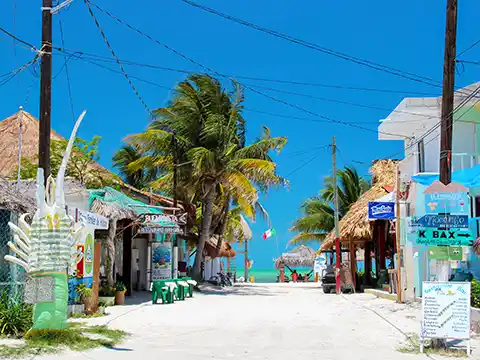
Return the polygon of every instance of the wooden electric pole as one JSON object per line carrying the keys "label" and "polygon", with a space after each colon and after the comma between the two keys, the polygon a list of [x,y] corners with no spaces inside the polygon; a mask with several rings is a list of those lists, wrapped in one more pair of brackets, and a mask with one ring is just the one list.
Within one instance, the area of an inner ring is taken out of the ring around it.
{"label": "wooden electric pole", "polygon": [[40,71],[41,75],[40,84],[40,94],[39,139],[39,167],[44,170],[45,182],[50,174],[50,144],[51,122],[51,94],[52,72],[52,0],[43,0],[42,5],[42,54]]}
{"label": "wooden electric pole", "polygon": [[335,242],[336,264],[335,268],[336,289],[336,293],[339,294],[341,293],[341,282],[340,278],[341,264],[341,245],[340,240],[339,217],[338,195],[337,182],[336,154],[336,148],[335,135],[332,138],[332,159],[333,175],[334,197],[334,213],[335,235]]}
{"label": "wooden electric pole", "polygon": [[457,0],[447,0],[446,27],[444,61],[443,84],[442,98],[441,119],[441,133],[440,156],[440,181],[446,185],[450,183],[452,170],[451,165],[452,139],[453,135],[453,120],[454,98],[455,63],[456,53],[457,12]]}

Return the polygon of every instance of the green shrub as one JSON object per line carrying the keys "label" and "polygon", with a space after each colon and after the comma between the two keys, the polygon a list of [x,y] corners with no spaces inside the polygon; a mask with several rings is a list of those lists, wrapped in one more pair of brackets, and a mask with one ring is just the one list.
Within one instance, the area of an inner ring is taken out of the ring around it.
{"label": "green shrub", "polygon": [[27,332],[33,326],[33,306],[23,303],[19,297],[10,297],[6,291],[3,291],[0,295],[0,334],[14,336],[18,337]]}
{"label": "green shrub", "polygon": [[473,279],[471,283],[471,306],[473,307],[480,308],[480,281],[477,279]]}

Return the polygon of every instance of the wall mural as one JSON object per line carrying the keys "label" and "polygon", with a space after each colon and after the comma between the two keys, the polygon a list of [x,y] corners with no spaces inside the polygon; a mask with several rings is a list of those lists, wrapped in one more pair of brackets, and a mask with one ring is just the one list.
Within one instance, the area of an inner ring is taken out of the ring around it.
{"label": "wall mural", "polygon": [[65,172],[78,128],[86,112],[84,110],[76,122],[68,143],[56,181],[49,177],[45,186],[43,169],[39,168],[37,172],[37,208],[30,226],[25,219],[28,214],[23,214],[19,220],[19,226],[9,223],[14,235],[14,241],[7,243],[15,256],[6,255],[5,260],[16,264],[24,268],[28,275],[24,296],[25,302],[34,303],[34,323],[31,331],[51,331],[62,330],[67,327],[68,282],[68,272],[71,266],[75,246],[82,233],[82,227],[75,223],[74,219],[66,213],[65,207],[64,184]]}

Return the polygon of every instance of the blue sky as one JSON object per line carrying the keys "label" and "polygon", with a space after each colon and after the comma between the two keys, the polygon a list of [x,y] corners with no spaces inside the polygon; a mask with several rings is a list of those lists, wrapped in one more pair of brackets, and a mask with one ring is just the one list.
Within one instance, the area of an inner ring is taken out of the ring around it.
{"label": "blue sky", "polygon": [[[95,0],[99,5],[152,36],[219,73],[305,82],[440,94],[440,89],[370,69],[278,39],[193,8],[177,0],[158,1],[146,0],[135,6],[131,1]],[[240,18],[355,56],[439,80],[442,76],[444,38],[445,0],[404,1],[398,2],[372,0],[367,3],[352,0],[291,2],[283,0],[241,1],[202,0],[201,3]],[[269,212],[273,226],[277,229],[279,252],[283,251],[292,235],[287,229],[299,214],[298,208],[302,200],[319,193],[324,177],[331,172],[331,158],[329,149],[312,149],[330,144],[332,135],[336,136],[339,149],[339,166],[381,158],[401,150],[401,144],[397,142],[377,141],[377,133],[343,125],[320,122],[315,117],[273,101],[247,90],[245,106],[250,109],[296,117],[309,118],[315,121],[282,118],[245,110],[249,140],[258,137],[262,124],[270,127],[273,135],[288,136],[288,144],[282,154],[276,157],[280,175],[287,176],[291,183],[290,190],[279,189],[262,196],[262,202]],[[101,163],[110,169],[112,155],[119,148],[124,137],[143,130],[148,124],[148,114],[123,77],[72,57],[69,63],[74,105],[77,114],[83,109],[89,111],[80,129],[80,136],[89,139],[95,135],[101,135]],[[97,11],[98,19],[117,54],[122,59],[196,71],[202,70],[160,46],[140,36]],[[65,48],[105,56],[110,55],[82,0],[75,0],[70,7],[54,17],[54,44],[61,47],[58,19],[63,21]],[[260,91],[317,113],[347,122],[356,122],[375,131],[377,122],[390,112],[355,107],[265,90]],[[392,109],[407,95],[269,83],[245,80],[249,84],[255,84],[292,92]],[[0,118],[8,117],[21,106],[38,117],[39,82],[37,72],[26,70],[6,85],[0,87]],[[7,3],[0,15],[0,24],[28,42],[39,45],[41,21],[40,1],[12,0]],[[163,107],[171,94],[168,89],[185,77],[179,73],[126,65],[128,74],[165,86],[160,88],[132,79],[149,108]],[[67,137],[73,125],[65,73],[61,71],[53,83],[52,127]],[[465,1],[459,3],[458,50],[462,50],[478,40],[480,24],[477,20],[478,4]],[[260,221],[253,225],[254,239],[250,246],[255,267],[270,267],[277,252],[277,239],[262,240],[261,235],[268,225]],[[11,39],[0,33],[0,74],[7,73],[32,59],[33,53],[22,47],[13,48]],[[467,85],[477,80],[480,66],[466,65],[457,75],[457,86]],[[462,59],[480,61],[480,45],[464,55]],[[65,61],[65,57],[54,55],[54,74],[59,73]],[[368,175],[368,165],[357,165],[361,175]],[[116,64],[105,64],[117,71]]]}

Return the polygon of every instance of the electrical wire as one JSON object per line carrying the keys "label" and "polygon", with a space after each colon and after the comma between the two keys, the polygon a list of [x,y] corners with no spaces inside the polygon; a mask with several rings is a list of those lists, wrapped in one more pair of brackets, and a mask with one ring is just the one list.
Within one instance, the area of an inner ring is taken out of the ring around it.
{"label": "electrical wire", "polygon": [[[75,115],[74,105],[72,93],[71,82],[68,66],[68,61],[72,58],[70,57],[65,61],[64,66],[66,75],[67,85],[69,97],[70,105],[72,114],[72,118],[74,122],[74,124],[76,120]],[[65,47],[65,43],[64,36],[63,26],[61,18],[59,18],[59,28],[61,37],[62,47]]]}
{"label": "electrical wire", "polygon": [[5,77],[5,75],[10,75],[9,77],[4,80],[0,82],[0,87],[7,84],[9,82],[14,78],[20,73],[30,66],[37,62],[40,58],[39,54],[35,55],[33,59],[28,62],[20,67],[10,72],[1,76],[0,77]]}
{"label": "electrical wire", "polygon": [[[208,73],[215,74],[220,77],[226,78],[234,82],[235,80],[208,67],[196,61],[173,48],[147,34],[117,17],[108,11],[103,9],[89,0],[84,0],[87,5],[91,5],[106,15],[141,35],[158,44],[193,64],[203,69]],[[304,112],[326,120],[333,123],[337,123],[352,127],[371,132],[378,133],[379,131],[371,129],[365,127],[329,117],[317,113],[306,109],[297,105],[272,96],[259,91],[247,85],[241,83],[237,81],[238,84],[251,91],[266,98]],[[399,136],[403,135],[383,132],[379,132],[386,135]],[[93,13],[90,6],[89,7],[90,11]]]}
{"label": "electrical wire", "polygon": [[470,50],[476,46],[480,43],[480,39],[478,40],[474,43],[468,47],[458,54],[456,55],[456,59],[457,58],[463,55]]}
{"label": "electrical wire", "polygon": [[84,0],[85,3],[92,18],[104,41],[115,59],[127,81],[134,92],[149,114],[153,114],[152,112],[140,94],[122,65],[118,58],[100,24],[93,11],[88,0]]}
{"label": "electrical wire", "polygon": [[211,8],[194,2],[189,0],[179,0],[191,6],[231,21],[256,30],[288,41],[317,51],[343,59],[364,66],[380,71],[386,72],[391,74],[397,76],[436,87],[442,87],[441,82],[427,77],[408,72],[361,58],[356,57],[327,48],[311,42],[305,41],[277,31],[262,27],[247,21],[234,17]]}
{"label": "electrical wire", "polygon": [[319,151],[313,156],[307,160],[302,163],[301,165],[290,172],[286,175],[285,174],[285,178],[287,178],[296,172],[300,170],[312,162],[321,155],[325,151]]}

